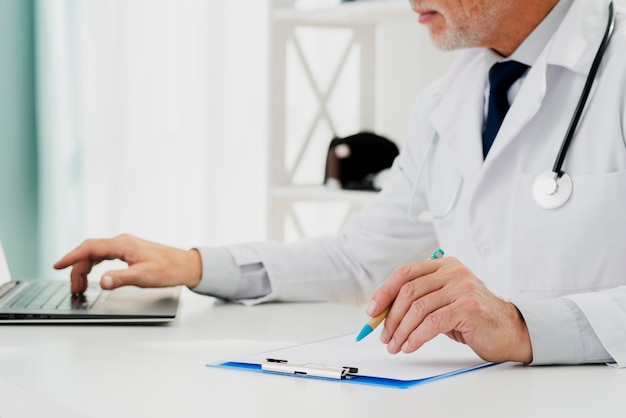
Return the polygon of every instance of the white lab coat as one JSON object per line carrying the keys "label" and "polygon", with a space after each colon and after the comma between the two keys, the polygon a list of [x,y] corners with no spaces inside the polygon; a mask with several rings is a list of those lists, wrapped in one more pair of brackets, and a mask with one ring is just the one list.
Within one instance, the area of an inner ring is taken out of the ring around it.
{"label": "white lab coat", "polygon": [[[540,209],[531,195],[532,182],[538,174],[552,167],[604,31],[608,14],[608,0],[575,0],[559,29],[527,75],[489,153],[483,162],[481,142],[486,69],[482,50],[465,50],[447,76],[421,94],[412,112],[407,139],[382,192],[346,228],[339,237],[320,238],[289,245],[246,245],[230,247],[237,266],[262,262],[270,279],[271,293],[255,302],[280,299],[285,300],[337,299],[363,302],[398,265],[425,258],[439,246],[449,255],[459,258],[498,295],[516,301],[551,299],[566,296],[573,300],[587,319],[604,347],[620,365],[626,365],[626,204],[626,28],[625,15],[619,12],[615,33],[601,65],[586,108],[563,167],[573,180],[573,191],[569,202],[555,210]],[[454,197],[461,177],[464,183],[457,203],[449,216],[429,224],[408,221],[409,206],[413,215],[429,210],[436,214],[444,212]],[[419,184],[415,184],[427,148],[434,137],[437,141]]]}

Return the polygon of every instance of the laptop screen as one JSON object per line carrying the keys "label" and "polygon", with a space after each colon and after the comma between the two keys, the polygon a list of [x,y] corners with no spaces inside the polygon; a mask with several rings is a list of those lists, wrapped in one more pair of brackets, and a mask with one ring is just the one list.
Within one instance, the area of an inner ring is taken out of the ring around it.
{"label": "laptop screen", "polygon": [[11,277],[7,262],[2,245],[2,242],[0,242],[0,285],[1,285],[11,280]]}

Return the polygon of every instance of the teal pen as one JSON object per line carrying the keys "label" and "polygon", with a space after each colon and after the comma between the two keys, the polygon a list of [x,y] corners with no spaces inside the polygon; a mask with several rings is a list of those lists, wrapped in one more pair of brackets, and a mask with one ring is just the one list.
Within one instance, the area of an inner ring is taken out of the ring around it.
{"label": "teal pen", "polygon": [[[391,308],[391,303],[385,310],[376,316],[370,319],[367,324],[365,324],[356,338],[356,342],[360,341],[368,335],[385,319]],[[444,252],[442,249],[438,249],[431,255],[430,259],[438,259],[444,256]]]}

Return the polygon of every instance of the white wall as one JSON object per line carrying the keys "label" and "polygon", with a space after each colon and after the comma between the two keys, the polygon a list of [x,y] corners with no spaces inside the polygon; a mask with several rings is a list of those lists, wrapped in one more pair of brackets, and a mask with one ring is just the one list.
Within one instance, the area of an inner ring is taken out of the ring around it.
{"label": "white wall", "polygon": [[[44,139],[51,152],[41,156],[44,162],[54,158],[57,170],[49,170],[49,178],[64,172],[59,181],[46,188],[46,198],[42,203],[49,229],[45,236],[44,275],[65,277],[67,272],[55,273],[51,268],[52,263],[86,238],[107,237],[127,233],[182,248],[263,239],[265,234],[265,188],[267,45],[267,2],[256,0],[229,2],[198,0],[98,0],[78,2],[69,1],[41,2],[40,14],[50,23],[37,32],[44,39],[58,38],[45,53],[56,56],[52,61],[62,63],[49,72],[46,60],[40,60],[40,92],[53,91],[41,107],[40,117],[50,123]],[[61,115],[78,143],[70,152],[63,152],[68,130],[55,130]]]}

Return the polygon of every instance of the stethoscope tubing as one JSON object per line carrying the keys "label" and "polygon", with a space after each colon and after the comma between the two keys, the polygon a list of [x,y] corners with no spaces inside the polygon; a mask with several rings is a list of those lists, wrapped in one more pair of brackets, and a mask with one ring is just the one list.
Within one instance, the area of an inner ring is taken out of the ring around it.
{"label": "stethoscope tubing", "polygon": [[578,102],[576,109],[569,126],[554,163],[552,172],[559,178],[565,173],[562,170],[563,163],[581,117],[602,59],[611,39],[615,26],[615,20],[616,20],[613,1],[609,3],[609,14],[608,23],[600,46],[597,51],[584,87]]}

